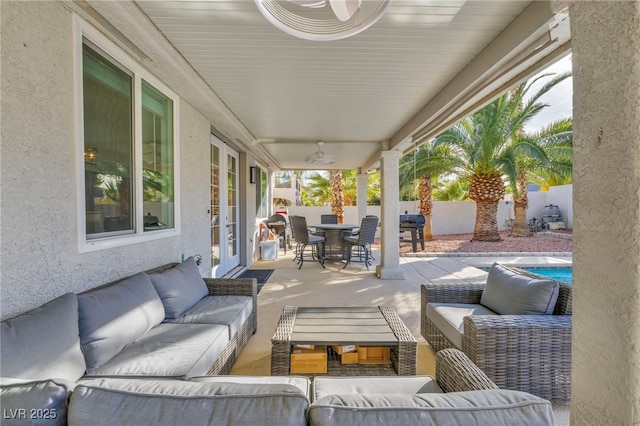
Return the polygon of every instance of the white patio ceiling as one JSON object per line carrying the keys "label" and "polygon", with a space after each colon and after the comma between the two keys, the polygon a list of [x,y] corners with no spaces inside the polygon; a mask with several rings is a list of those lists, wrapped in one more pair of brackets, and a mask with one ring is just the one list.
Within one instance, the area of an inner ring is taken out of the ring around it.
{"label": "white patio ceiling", "polygon": [[230,140],[254,152],[265,164],[277,169],[308,169],[303,157],[316,151],[315,141],[325,141],[324,151],[337,157],[336,163],[325,168],[366,169],[376,165],[383,149],[409,150],[412,145],[435,135],[452,123],[569,51],[568,23],[563,15],[553,15],[548,1],[394,0],[382,19],[361,34],[340,41],[316,42],[294,38],[273,27],[260,13],[252,0],[218,0],[213,1],[136,1],[140,8],[202,78],[242,128],[244,137],[228,136]]}

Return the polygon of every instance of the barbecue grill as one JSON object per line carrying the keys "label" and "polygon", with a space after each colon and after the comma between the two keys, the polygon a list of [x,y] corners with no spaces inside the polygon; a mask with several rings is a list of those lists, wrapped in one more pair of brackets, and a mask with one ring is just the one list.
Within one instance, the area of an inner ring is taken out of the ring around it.
{"label": "barbecue grill", "polygon": [[425,217],[421,214],[404,214],[400,216],[400,233],[407,231],[411,233],[412,250],[415,252],[417,251],[417,242],[421,243],[422,250],[424,250],[424,235],[423,230],[425,223]]}

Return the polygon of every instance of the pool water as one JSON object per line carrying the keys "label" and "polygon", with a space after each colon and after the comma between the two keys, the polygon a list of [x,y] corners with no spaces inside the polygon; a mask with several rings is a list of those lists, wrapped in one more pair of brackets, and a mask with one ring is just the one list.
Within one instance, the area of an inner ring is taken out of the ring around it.
{"label": "pool water", "polygon": [[522,268],[537,274],[544,275],[559,281],[572,284],[572,268]]}
{"label": "pool water", "polygon": [[[537,267],[519,267],[519,268],[527,270],[533,273],[547,276],[556,280],[571,284],[572,282],[572,267],[545,268]],[[489,271],[489,268],[480,268],[486,271]]]}

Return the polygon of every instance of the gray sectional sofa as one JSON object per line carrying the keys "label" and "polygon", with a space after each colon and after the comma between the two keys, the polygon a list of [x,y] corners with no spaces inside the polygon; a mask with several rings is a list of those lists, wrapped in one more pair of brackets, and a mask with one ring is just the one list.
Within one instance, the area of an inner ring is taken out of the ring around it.
{"label": "gray sectional sofa", "polygon": [[459,350],[444,350],[437,354],[437,379],[428,376],[315,378],[313,385],[308,377],[254,377],[225,375],[256,328],[256,280],[201,279],[193,258],[182,263],[168,265],[123,279],[80,294],[66,294],[37,308],[0,323],[0,401],[3,425],[41,424],[46,425],[252,425],[423,424],[505,424],[540,425],[554,424],[549,401],[522,392],[501,390]]}

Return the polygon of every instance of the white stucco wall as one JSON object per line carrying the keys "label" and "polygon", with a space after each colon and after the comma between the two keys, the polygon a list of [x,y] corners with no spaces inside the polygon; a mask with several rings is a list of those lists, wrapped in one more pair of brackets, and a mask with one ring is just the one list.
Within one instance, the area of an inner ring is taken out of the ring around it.
{"label": "white stucco wall", "polygon": [[78,252],[74,123],[74,79],[72,53],[72,14],[58,2],[1,2],[2,71],[1,186],[0,198],[2,234],[0,244],[1,279],[0,288],[0,316],[6,318],[39,305],[65,292],[79,292],[111,280],[172,261],[180,261],[182,255],[201,254],[205,261],[200,269],[205,274],[209,262],[209,247],[208,222],[209,181],[202,182],[202,176],[209,176],[209,121],[183,100],[180,104],[181,154],[181,236],[82,254]]}
{"label": "white stucco wall", "polygon": [[636,425],[640,423],[640,14],[640,1],[593,2],[578,1],[571,4],[570,13],[572,38],[574,87],[574,204],[575,208],[573,246],[573,313],[571,425]]}

